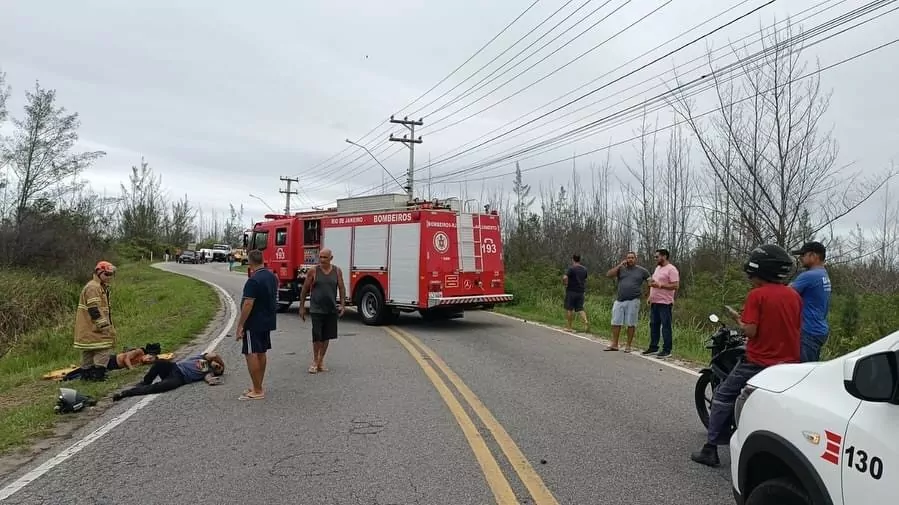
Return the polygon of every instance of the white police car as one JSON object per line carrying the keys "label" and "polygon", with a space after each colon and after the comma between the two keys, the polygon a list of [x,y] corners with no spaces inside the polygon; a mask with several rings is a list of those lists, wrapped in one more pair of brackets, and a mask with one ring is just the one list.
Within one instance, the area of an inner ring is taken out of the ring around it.
{"label": "white police car", "polygon": [[899,331],[856,351],[826,362],[778,365],[766,369],[750,380],[737,402],[735,409],[737,428],[730,442],[732,480],[736,504],[743,505],[873,505],[899,504]]}

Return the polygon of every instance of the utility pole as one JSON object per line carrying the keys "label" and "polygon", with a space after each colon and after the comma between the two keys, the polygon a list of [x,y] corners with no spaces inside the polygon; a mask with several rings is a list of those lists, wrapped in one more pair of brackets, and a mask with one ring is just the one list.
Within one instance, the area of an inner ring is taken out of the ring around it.
{"label": "utility pole", "polygon": [[389,138],[390,141],[401,142],[405,144],[410,149],[409,168],[407,174],[407,184],[405,187],[410,202],[414,197],[414,145],[423,143],[421,137],[415,138],[415,126],[423,126],[422,119],[416,120],[409,120],[407,116],[401,120],[395,119],[391,115],[390,122],[396,124],[401,124],[411,131],[408,137],[404,134],[402,138],[394,137],[392,133]]}
{"label": "utility pole", "polygon": [[281,176],[280,180],[287,183],[287,189],[283,190],[279,189],[279,193],[286,195],[285,214],[290,215],[290,199],[291,195],[297,195],[299,191],[291,190],[291,183],[298,183],[299,182],[298,178],[293,178]]}

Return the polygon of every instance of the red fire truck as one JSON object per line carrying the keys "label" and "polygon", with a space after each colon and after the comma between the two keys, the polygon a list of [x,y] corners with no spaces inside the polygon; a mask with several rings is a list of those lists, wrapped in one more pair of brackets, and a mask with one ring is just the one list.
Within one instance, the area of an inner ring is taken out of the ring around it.
{"label": "red fire truck", "polygon": [[503,255],[499,218],[495,210],[475,213],[463,212],[459,200],[431,201],[411,200],[401,193],[338,199],[336,208],[285,215],[269,214],[263,222],[256,223],[244,240],[248,249],[261,249],[265,263],[279,278],[279,311],[285,311],[293,302],[298,301],[305,273],[317,263],[321,248],[331,249],[334,264],[342,268],[348,298],[345,302],[356,307],[365,325],[389,324],[402,312],[418,312],[426,319],[460,318],[464,310],[492,308],[495,304],[511,302],[513,296],[505,292]]}

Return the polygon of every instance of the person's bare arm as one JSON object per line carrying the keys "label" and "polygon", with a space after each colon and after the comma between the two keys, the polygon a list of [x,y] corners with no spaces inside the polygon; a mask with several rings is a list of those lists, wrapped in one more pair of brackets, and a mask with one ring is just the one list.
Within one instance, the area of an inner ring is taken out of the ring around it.
{"label": "person's bare arm", "polygon": [[131,358],[131,355],[133,351],[132,352],[128,352],[124,353],[124,358],[123,360],[125,365],[129,370],[134,368]]}
{"label": "person's bare arm", "polygon": [[679,281],[673,281],[675,282],[665,283],[659,283],[657,287],[661,289],[670,290],[675,290],[679,289]]}
{"label": "person's bare arm", "polygon": [[300,303],[301,313],[305,305],[306,297],[309,293],[311,289],[314,279],[316,273],[316,269],[314,268],[307,272],[303,285],[301,289],[300,298]]}
{"label": "person's bare arm", "polygon": [[339,313],[342,315],[345,309],[345,300],[347,299],[346,294],[346,290],[342,274],[340,268],[336,268],[337,274],[337,279],[339,295]]}
{"label": "person's bare arm", "polygon": [[606,276],[610,278],[617,278],[620,269],[624,267],[626,263],[627,262],[623,261],[618,264],[607,271]]}
{"label": "person's bare arm", "polygon": [[254,299],[250,298],[245,298],[242,303],[241,308],[241,313],[238,326],[240,327],[244,326],[251,312],[254,305]]}

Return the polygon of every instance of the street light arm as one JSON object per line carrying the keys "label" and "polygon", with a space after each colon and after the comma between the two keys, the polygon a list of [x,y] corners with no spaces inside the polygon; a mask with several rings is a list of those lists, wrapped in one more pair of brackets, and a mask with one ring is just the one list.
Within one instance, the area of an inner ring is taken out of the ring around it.
{"label": "street light arm", "polygon": [[249,196],[256,199],[262,203],[272,212],[276,212],[270,205],[261,198],[255,195],[251,194],[247,195]]}
{"label": "street light arm", "polygon": [[382,168],[398,185],[398,186],[405,191],[406,189],[389,171],[367,148],[348,139],[345,139],[346,142],[353,145],[361,148],[367,152]]}

